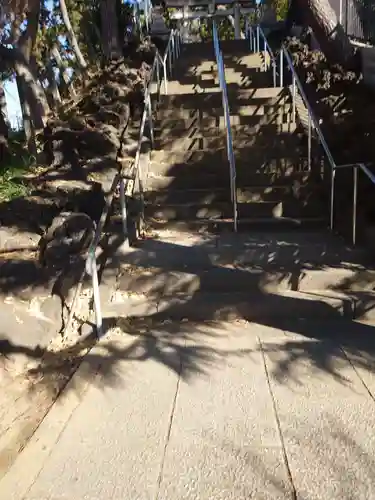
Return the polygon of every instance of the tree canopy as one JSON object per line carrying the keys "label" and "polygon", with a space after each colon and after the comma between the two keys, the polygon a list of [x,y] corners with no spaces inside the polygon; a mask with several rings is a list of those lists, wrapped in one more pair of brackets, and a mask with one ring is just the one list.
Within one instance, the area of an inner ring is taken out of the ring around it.
{"label": "tree canopy", "polygon": [[49,113],[58,107],[64,97],[74,96],[76,81],[85,82],[85,74],[89,67],[98,65],[122,54],[123,39],[119,34],[124,32],[126,24],[130,21],[131,11],[119,0],[52,0],[52,3],[46,0],[3,0],[0,7],[0,80],[16,79],[22,110],[25,131],[31,146],[34,142],[33,137],[37,131],[45,126]]}

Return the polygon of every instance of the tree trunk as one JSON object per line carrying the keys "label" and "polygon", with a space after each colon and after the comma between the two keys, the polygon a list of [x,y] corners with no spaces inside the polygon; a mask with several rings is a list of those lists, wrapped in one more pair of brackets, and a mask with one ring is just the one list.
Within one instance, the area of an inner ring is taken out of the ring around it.
{"label": "tree trunk", "polygon": [[4,83],[0,79],[0,117],[1,123],[0,128],[0,132],[4,133],[5,129],[3,125],[2,126],[3,122],[6,126],[7,110],[7,104],[5,94]]}
{"label": "tree trunk", "polygon": [[102,44],[105,58],[108,60],[115,59],[121,57],[122,53],[119,40],[118,26],[116,8],[116,2],[113,0],[101,0],[101,30]]}
{"label": "tree trunk", "polygon": [[4,82],[0,81],[0,165],[4,161],[8,155],[9,150],[8,148],[9,128],[6,119],[7,114],[5,94],[3,83]]}
{"label": "tree trunk", "polygon": [[48,86],[48,91],[51,97],[51,100],[53,104],[52,107],[57,108],[61,103],[62,102],[61,97],[55,77],[52,61],[50,60],[49,60],[46,65],[46,77],[48,81],[49,87]]}
{"label": "tree trunk", "polygon": [[17,75],[16,79],[20,103],[22,112],[24,129],[28,152],[29,152],[31,156],[37,157],[37,151],[35,130],[31,118],[30,107],[26,99],[24,90],[25,86],[22,78]]}
{"label": "tree trunk", "polygon": [[34,54],[37,34],[39,25],[40,9],[40,0],[29,0],[29,9],[27,17],[27,26],[24,32],[19,39],[17,46],[13,51],[13,66],[18,77],[18,87],[23,86],[22,92],[29,109],[29,113],[33,124],[36,129],[40,129],[44,128],[44,120],[48,114],[49,108],[46,96],[43,88],[38,81],[36,72],[33,72],[32,65],[32,58]]}
{"label": "tree trunk", "polygon": [[65,0],[59,0],[61,14],[67,31],[67,35],[72,48],[74,52],[80,69],[84,70],[88,67],[81,51],[76,37],[71,24],[66,5]]}
{"label": "tree trunk", "polygon": [[32,72],[29,64],[25,59],[22,53],[17,48],[11,49],[0,45],[0,59],[2,59],[6,62],[8,67],[12,68],[15,72],[17,77],[18,90],[22,85],[22,94],[30,109],[29,113],[31,114],[32,120],[36,128],[43,128],[44,124],[43,121],[46,115],[46,107],[48,110],[48,106],[44,90],[41,85]]}
{"label": "tree trunk", "polygon": [[298,18],[300,22],[311,27],[320,46],[328,61],[334,64],[339,63],[347,69],[358,70],[358,60],[356,57],[356,52],[348,37],[338,19],[328,0],[292,0],[289,13],[288,15],[293,18]]}
{"label": "tree trunk", "polygon": [[60,82],[59,88],[60,94],[65,95],[67,90],[69,91],[70,95],[74,97],[76,93],[73,83],[67,74],[66,69],[64,66],[63,60],[58,49],[57,44],[51,48],[51,56],[55,59],[57,66],[59,70]]}

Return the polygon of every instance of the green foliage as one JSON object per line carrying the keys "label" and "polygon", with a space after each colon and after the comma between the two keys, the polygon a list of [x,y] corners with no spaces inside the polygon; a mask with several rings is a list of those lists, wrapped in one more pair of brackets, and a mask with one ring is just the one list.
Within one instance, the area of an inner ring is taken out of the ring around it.
{"label": "green foliage", "polygon": [[8,143],[10,156],[7,162],[0,165],[0,202],[9,201],[9,200],[29,194],[29,189],[24,182],[20,180],[25,174],[30,172],[30,168],[34,163],[35,159],[29,155],[24,146],[24,139],[22,133],[16,132],[18,133],[13,133]]}
{"label": "green foliage", "polygon": [[[218,30],[219,40],[229,40],[234,39],[234,30],[232,25],[227,18],[223,18],[223,19],[216,22]],[[212,21],[207,19],[202,19],[200,24],[200,28],[199,32],[202,41],[212,40]]]}
{"label": "green foliage", "polygon": [[271,1],[270,5],[275,9],[277,20],[285,20],[287,15],[289,5],[289,1],[287,0],[271,0]]}

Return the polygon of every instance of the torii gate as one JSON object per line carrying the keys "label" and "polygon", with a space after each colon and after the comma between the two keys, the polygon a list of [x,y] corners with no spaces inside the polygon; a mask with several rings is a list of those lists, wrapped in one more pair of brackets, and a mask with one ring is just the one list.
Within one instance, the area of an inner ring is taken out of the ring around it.
{"label": "torii gate", "polygon": [[[170,18],[176,20],[180,20],[185,21],[204,18],[226,17],[230,17],[234,18],[234,23],[235,39],[241,39],[240,18],[240,14],[251,14],[255,12],[260,2],[253,0],[165,0],[165,4],[166,8],[175,8],[179,9],[178,11],[171,13]],[[198,7],[203,9],[201,10],[193,10]]]}

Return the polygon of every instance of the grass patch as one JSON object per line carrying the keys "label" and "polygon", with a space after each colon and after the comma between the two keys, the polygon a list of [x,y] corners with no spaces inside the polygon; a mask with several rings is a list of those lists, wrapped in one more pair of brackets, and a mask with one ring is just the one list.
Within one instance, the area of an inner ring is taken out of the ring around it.
{"label": "grass patch", "polygon": [[0,202],[6,202],[16,198],[28,195],[30,193],[30,189],[26,183],[22,181],[23,177],[31,172],[32,166],[34,163],[34,159],[29,154],[25,148],[22,139],[16,135],[9,142],[10,156],[5,163],[0,164]]}

